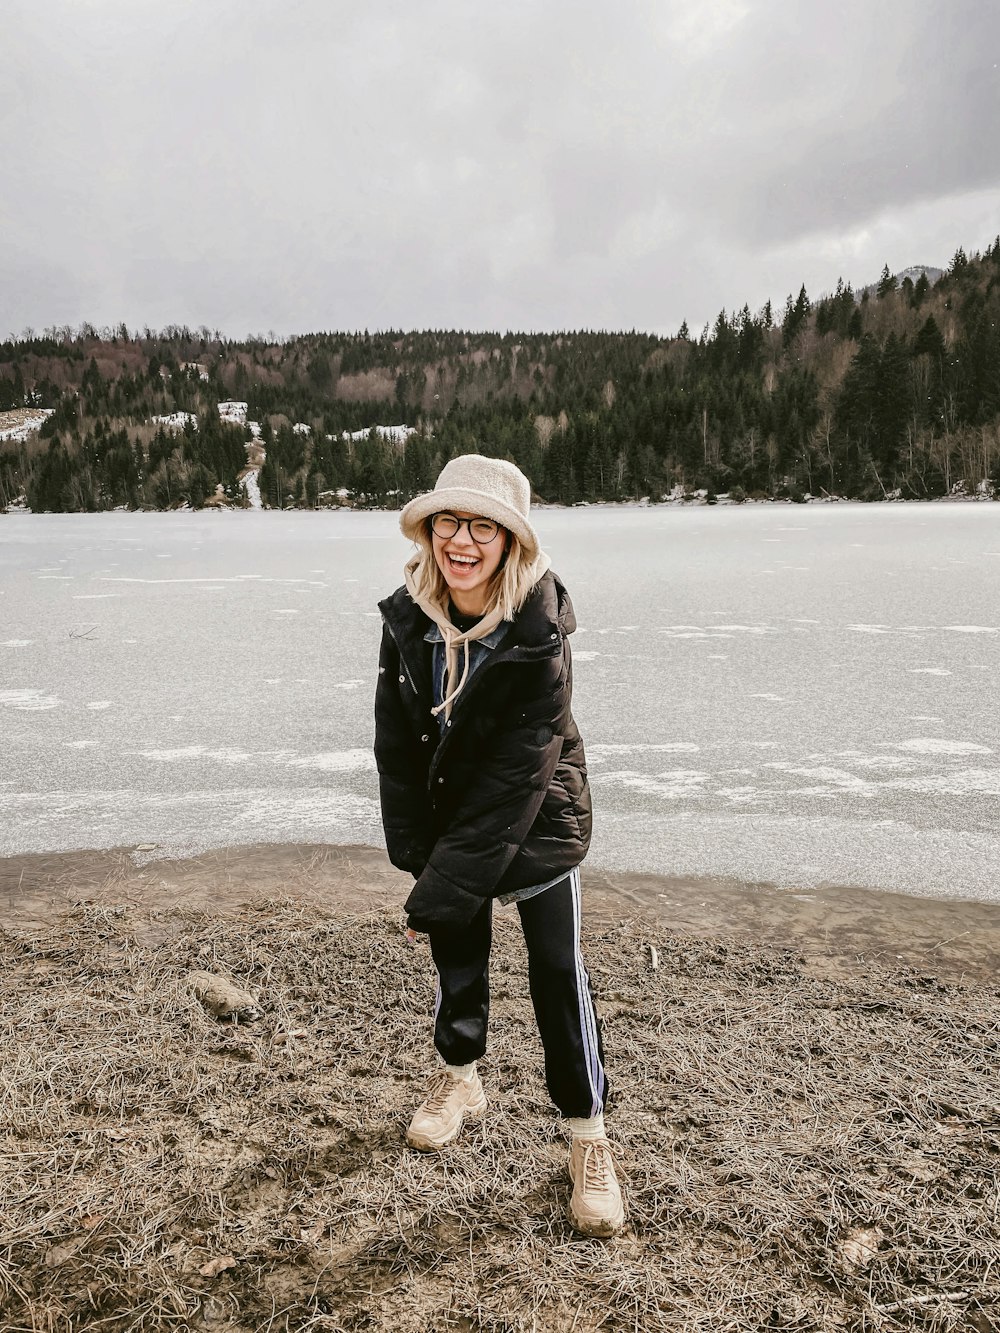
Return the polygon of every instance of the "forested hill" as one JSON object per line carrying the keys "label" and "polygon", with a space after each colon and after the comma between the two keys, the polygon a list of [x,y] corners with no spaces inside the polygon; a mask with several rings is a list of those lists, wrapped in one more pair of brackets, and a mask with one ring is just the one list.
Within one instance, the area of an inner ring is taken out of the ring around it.
{"label": "forested hill", "polygon": [[1000,238],[981,255],[959,252],[933,287],[924,276],[898,285],[886,268],[876,290],[857,294],[841,283],[834,294],[811,302],[804,288],[780,310],[724,312],[697,337],[683,327],[673,339],[638,333],[487,334],[437,331],[315,334],[283,340],[229,341],[207,331],[53,330],[0,344],[0,472],[0,507],[23,503],[37,512],[256,502],[255,471],[264,505],[396,505],[432,484],[440,464],[461,451],[509,456],[529,474],[540,499],[565,503],[691,494],[774,497],[930,498],[954,492],[1000,493]]}

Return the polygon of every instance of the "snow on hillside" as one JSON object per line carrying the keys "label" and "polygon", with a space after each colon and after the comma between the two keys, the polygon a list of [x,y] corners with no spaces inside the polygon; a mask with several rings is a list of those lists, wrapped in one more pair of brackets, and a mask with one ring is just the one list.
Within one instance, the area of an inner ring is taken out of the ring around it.
{"label": "snow on hillside", "polygon": [[896,274],[895,279],[898,287],[908,278],[915,284],[922,275],[926,275],[928,282],[932,285],[938,281],[943,275],[943,269],[922,265],[909,267]]}
{"label": "snow on hillside", "polygon": [[178,411],[171,414],[154,416],[150,419],[153,424],[162,425],[169,430],[183,430],[188,422],[197,428],[197,419],[195,414],[183,411]]}
{"label": "snow on hillside", "polygon": [[409,436],[417,433],[416,429],[405,425],[383,426],[377,425],[373,427],[353,432],[343,432],[342,438],[354,441],[367,439],[373,431],[382,439],[395,443],[405,443]]}
{"label": "snow on hillside", "polygon": [[[932,286],[944,275],[944,270],[932,266],[922,265],[915,265],[904,269],[893,276],[898,289],[908,277],[912,283],[916,284],[922,275],[926,275],[928,283]],[[879,285],[878,281],[866,285],[861,291],[871,296],[875,294]]]}
{"label": "snow on hillside", "polygon": [[245,401],[228,400],[217,403],[220,416],[223,420],[233,424],[246,425],[248,405]]}
{"label": "snow on hillside", "polygon": [[33,407],[34,408],[20,408],[0,413],[0,441],[22,441],[41,426],[54,409]]}

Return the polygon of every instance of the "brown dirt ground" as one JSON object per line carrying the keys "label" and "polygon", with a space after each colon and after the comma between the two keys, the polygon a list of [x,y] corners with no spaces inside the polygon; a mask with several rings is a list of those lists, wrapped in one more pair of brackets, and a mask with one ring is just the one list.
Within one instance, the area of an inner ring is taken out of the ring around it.
{"label": "brown dirt ground", "polygon": [[[1000,1074],[1000,908],[835,890],[796,895],[769,888],[586,873],[585,949],[602,1011],[614,1101],[608,1127],[624,1168],[630,1224],[614,1242],[582,1240],[566,1225],[566,1148],[540,1075],[541,1052],[528,1003],[524,949],[513,911],[497,914],[490,1052],[481,1064],[491,1112],[440,1156],[409,1153],[401,1137],[430,1065],[429,1009],[435,984],[427,949],[404,944],[397,905],[408,881],[368,848],[252,847],[171,862],[125,849],[0,861],[0,1330],[211,1331],[398,1330],[402,1333],[631,1330],[1000,1333]],[[252,993],[260,1011],[254,1022],[220,1022],[201,1007],[189,978],[208,970]]]}
{"label": "brown dirt ground", "polygon": [[[696,935],[720,935],[800,949],[814,968],[852,967],[866,961],[929,968],[948,978],[991,979],[1000,974],[1000,905],[837,887],[800,890],[714,879],[678,878],[599,871],[584,867],[583,879],[589,919],[603,923],[628,918],[654,932],[663,928]],[[0,858],[0,924],[44,925],[73,903],[128,904],[145,917],[152,911],[174,906],[224,915],[238,910],[247,900],[292,895],[301,904],[352,911],[400,905],[412,880],[394,869],[379,850],[357,846],[264,844],[220,849],[187,859],[158,859],[155,852],[125,848]]]}

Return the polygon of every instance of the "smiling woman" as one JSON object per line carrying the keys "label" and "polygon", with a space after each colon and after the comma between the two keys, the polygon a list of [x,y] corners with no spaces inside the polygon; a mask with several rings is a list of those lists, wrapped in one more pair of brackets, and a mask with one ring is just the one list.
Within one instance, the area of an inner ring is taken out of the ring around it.
{"label": "smiling woman", "polygon": [[579,869],[590,843],[591,809],[583,745],[572,715],[569,636],[577,626],[567,591],[552,572],[529,519],[530,483],[513,463],[469,454],[447,463],[433,492],[415,498],[401,512],[400,527],[419,547],[405,569],[406,584],[379,605],[385,622],[376,695],[376,749],[384,830],[390,859],[416,880],[406,903],[409,939],[426,932],[438,977],[433,1037],[442,1064],[407,1129],[408,1145],[424,1151],[440,1150],[486,1110],[486,1096],[475,1065],[486,1049],[489,996],[488,973],[494,901],[516,903],[529,954],[529,989],[543,1045],[548,1088],[572,1135],[570,1221],[586,1235],[610,1236],[624,1225],[624,1209],[603,1119],[607,1091],[601,1029],[580,948],[581,896]]}
{"label": "smiling woman", "polygon": [[430,521],[434,558],[451,592],[451,599],[462,614],[480,617],[485,612],[490,582],[509,551],[510,534],[492,519],[467,513],[454,514],[446,511],[433,515]]}

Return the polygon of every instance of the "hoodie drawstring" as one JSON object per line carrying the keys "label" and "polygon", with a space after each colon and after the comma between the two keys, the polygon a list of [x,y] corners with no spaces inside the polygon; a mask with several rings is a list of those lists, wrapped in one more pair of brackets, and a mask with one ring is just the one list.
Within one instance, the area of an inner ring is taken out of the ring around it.
{"label": "hoodie drawstring", "polygon": [[[470,641],[468,637],[460,634],[449,624],[440,625],[444,639],[446,656],[445,677],[445,696],[441,704],[432,707],[431,712],[435,718],[444,710],[446,718],[450,716],[451,706],[464,687],[468,678],[470,663]],[[464,667],[461,677],[453,688],[449,689],[457,672],[457,659],[458,655],[456,642],[457,638],[462,638],[464,645]]]}

